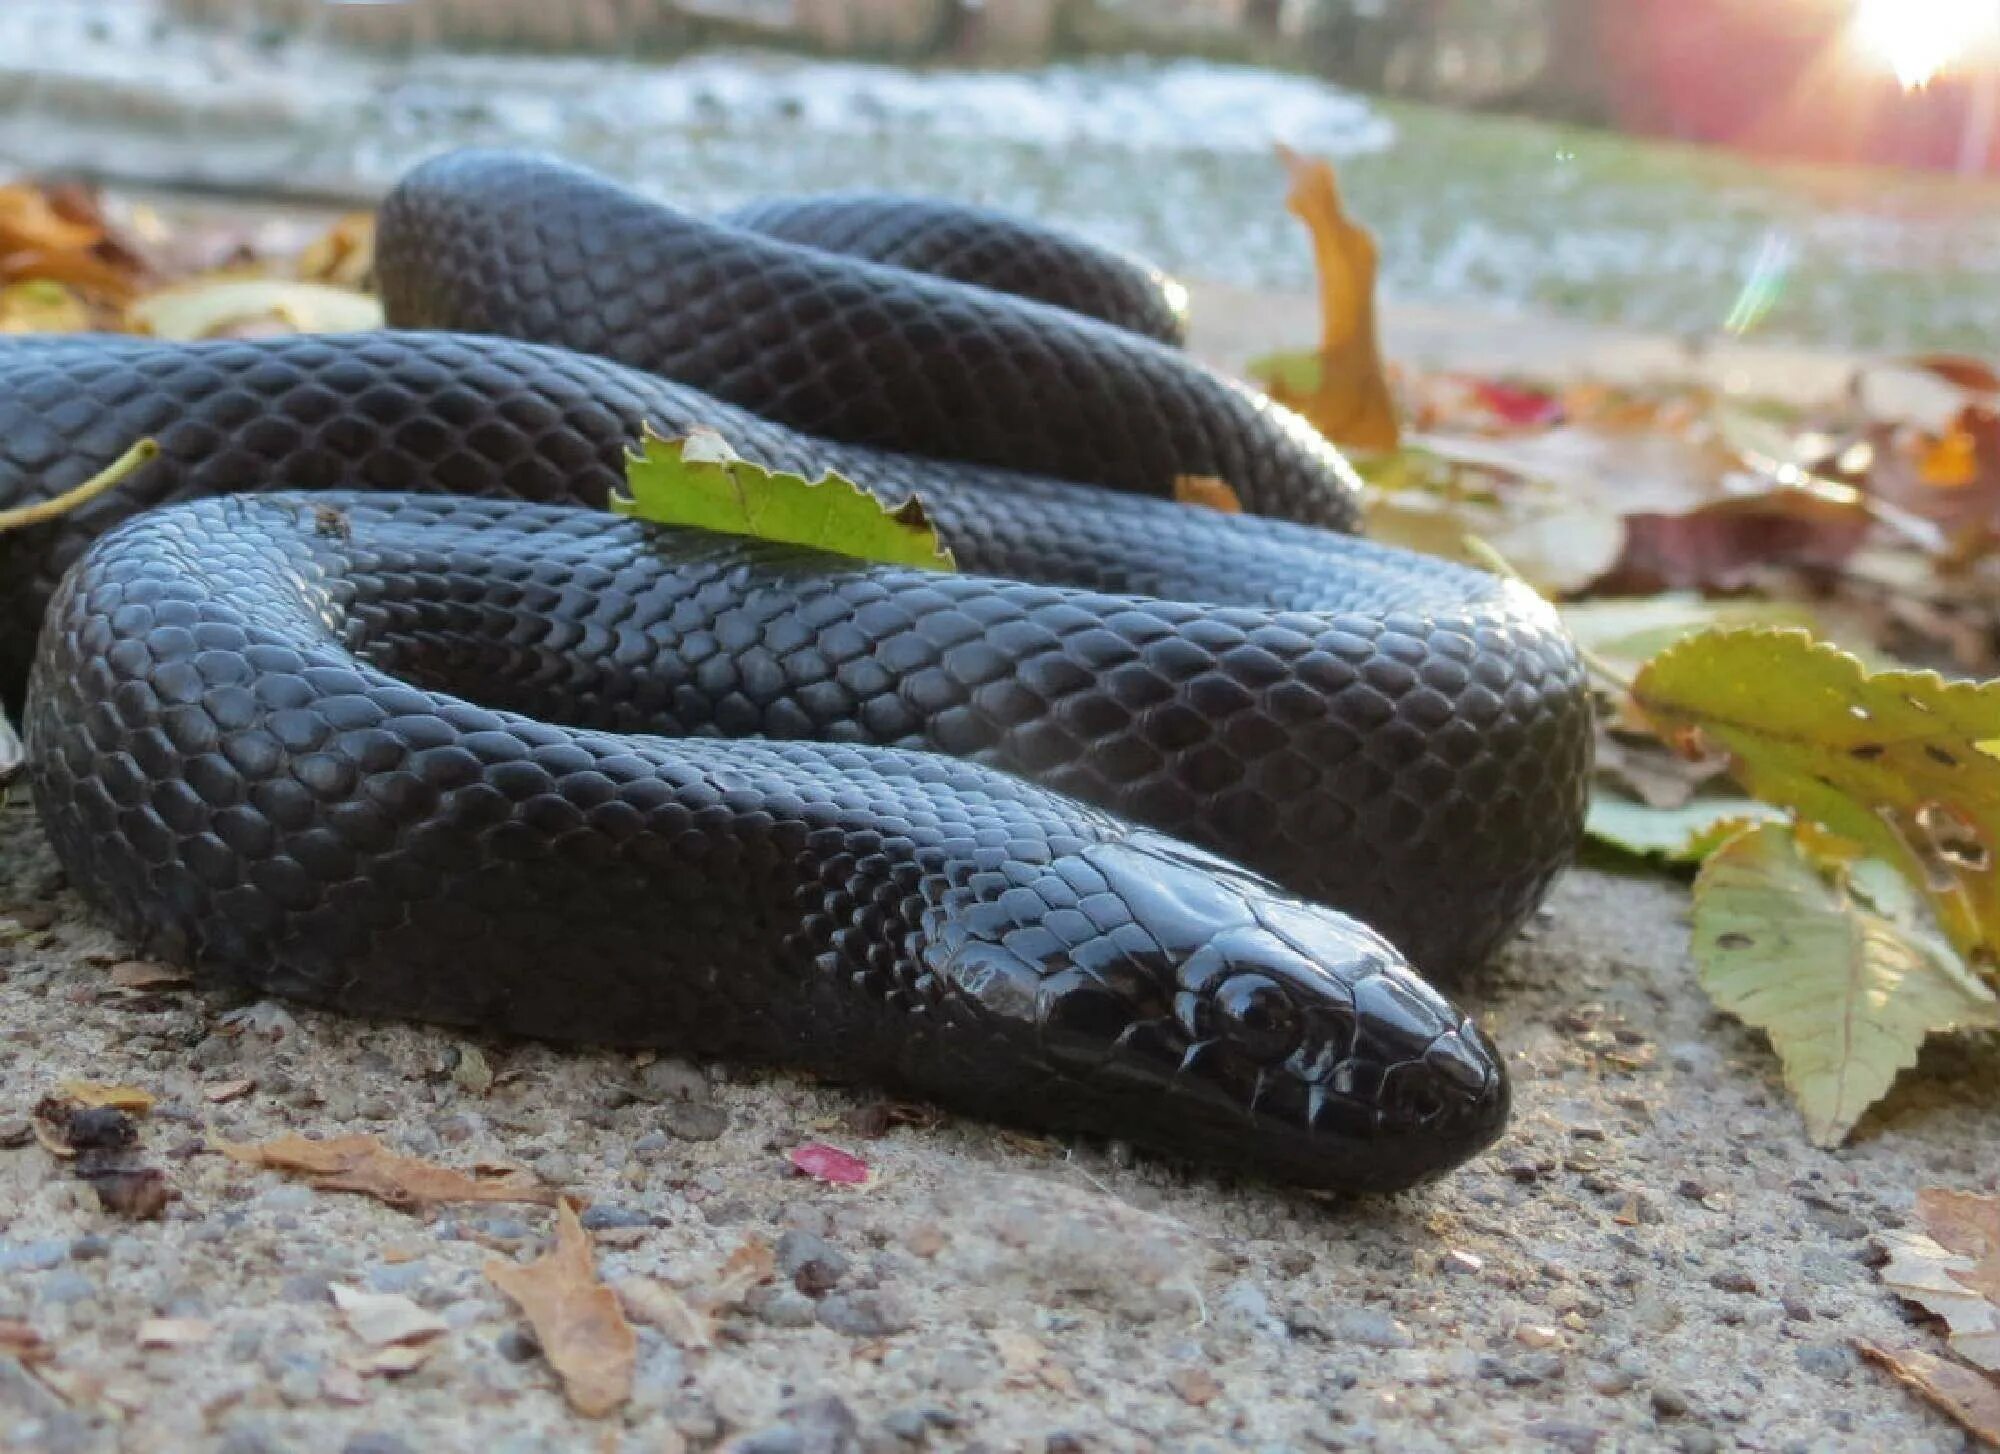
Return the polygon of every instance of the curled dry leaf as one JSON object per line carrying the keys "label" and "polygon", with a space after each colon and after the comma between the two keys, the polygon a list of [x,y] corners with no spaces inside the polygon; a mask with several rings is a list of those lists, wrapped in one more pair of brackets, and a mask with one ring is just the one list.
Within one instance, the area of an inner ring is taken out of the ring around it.
{"label": "curled dry leaf", "polygon": [[1978,1372],[1914,1347],[1891,1349],[1857,1337],[1853,1342],[1858,1352],[1958,1422],[1973,1438],[1990,1447],[2000,1448],[2000,1385]]}
{"label": "curled dry leaf", "polygon": [[554,1205],[558,1193],[523,1170],[509,1169],[494,1175],[469,1176],[459,1171],[394,1153],[373,1136],[353,1135],[316,1141],[290,1134],[256,1145],[215,1141],[214,1148],[237,1161],[307,1177],[315,1190],[351,1192],[370,1196],[400,1209],[415,1212],[458,1202],[507,1202]]}
{"label": "curled dry leaf", "polygon": [[655,1328],[675,1345],[687,1350],[704,1350],[713,1345],[713,1320],[709,1313],[693,1304],[676,1289],[657,1279],[633,1277],[617,1283],[616,1291],[628,1316]]}
{"label": "curled dry leaf", "polygon": [[150,990],[180,987],[192,983],[191,975],[185,969],[141,960],[126,960],[113,965],[108,973],[112,983],[122,989]]}
{"label": "curled dry leaf", "polygon": [[555,1247],[534,1263],[523,1265],[492,1259],[485,1264],[485,1275],[497,1288],[520,1306],[534,1330],[546,1358],[559,1376],[571,1406],[587,1417],[603,1417],[623,1405],[630,1395],[638,1342],[614,1292],[597,1277],[589,1239],[569,1201],[558,1204]]}
{"label": "curled dry leaf", "polygon": [[136,1339],[140,1347],[151,1349],[170,1349],[197,1346],[208,1341],[214,1334],[214,1325],[206,1320],[191,1318],[153,1318],[141,1323]]}
{"label": "curled dry leaf", "polygon": [[870,1168],[864,1160],[838,1148],[822,1143],[805,1143],[792,1149],[788,1156],[790,1163],[798,1172],[824,1182],[843,1185],[865,1185],[871,1177]]}
{"label": "curled dry leaf", "polygon": [[383,323],[381,304],[374,298],[348,289],[304,281],[224,275],[195,279],[155,292],[133,303],[126,312],[131,330],[167,339],[181,340],[283,333],[336,333],[379,329]]}
{"label": "curled dry leaf", "polygon": [[1278,402],[1297,410],[1331,441],[1360,450],[1384,452],[1396,449],[1401,437],[1399,417],[1379,346],[1376,300],[1379,253],[1373,236],[1347,214],[1333,167],[1324,160],[1308,158],[1281,146],[1278,150],[1290,184],[1285,204],[1310,232],[1319,287],[1322,333],[1318,353],[1272,357],[1250,366]]}
{"label": "curled dry leaf", "polygon": [[156,1105],[156,1097],[141,1088],[81,1080],[70,1080],[62,1083],[61,1092],[69,1101],[86,1108],[112,1108],[136,1115],[144,1116]]}
{"label": "curled dry leaf", "polygon": [[725,1261],[708,1296],[712,1305],[719,1307],[740,1303],[750,1290],[772,1279],[776,1271],[776,1259],[772,1248],[760,1238],[747,1238]]}
{"label": "curled dry leaf", "polygon": [[1946,1322],[1951,1350],[1988,1372],[2000,1373],[2000,1198],[1927,1187],[1918,1192],[1915,1211],[1921,1229],[1900,1229],[1878,1233],[1877,1240],[1890,1257],[1878,1274],[1886,1287]]}
{"label": "curled dry leaf", "polygon": [[448,1324],[403,1295],[373,1293],[341,1284],[332,1284],[330,1290],[334,1301],[351,1331],[364,1342],[374,1346],[418,1342],[438,1336],[448,1331]]}

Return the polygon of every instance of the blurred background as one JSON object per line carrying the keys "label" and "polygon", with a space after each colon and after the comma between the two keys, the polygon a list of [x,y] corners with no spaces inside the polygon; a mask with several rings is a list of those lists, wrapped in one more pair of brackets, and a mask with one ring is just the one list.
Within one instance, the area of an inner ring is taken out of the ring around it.
{"label": "blurred background", "polygon": [[555,150],[688,206],[712,208],[762,193],[866,186],[920,189],[1019,208],[1142,252],[1197,279],[1275,294],[1310,285],[1310,251],[1283,206],[1274,141],[1337,160],[1352,209],[1381,236],[1384,287],[1395,302],[1621,323],[1692,338],[1726,334],[1875,348],[1990,347],[2000,299],[2000,0],[5,0],[0,5],[0,171],[88,177],[164,195],[211,194],[329,208],[369,202],[421,155],[468,142]]}

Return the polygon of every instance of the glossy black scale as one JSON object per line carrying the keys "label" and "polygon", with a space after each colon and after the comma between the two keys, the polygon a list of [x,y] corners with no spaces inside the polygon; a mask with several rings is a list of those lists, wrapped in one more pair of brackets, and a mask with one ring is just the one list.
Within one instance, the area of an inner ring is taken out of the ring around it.
{"label": "glossy black scale", "polygon": [[[569,348],[433,331],[193,345],[82,338],[0,344],[0,506],[49,495],[92,473],[143,432],[161,438],[163,462],[59,526],[0,540],[0,680],[12,686],[59,573],[26,720],[38,803],[75,882],[151,945],[268,989],[357,1010],[784,1061],[897,1085],[985,1115],[1097,1131],[1314,1185],[1387,1189],[1449,1166],[1487,1142],[1505,1117],[1505,1075],[1476,1030],[1402,963],[1452,973],[1477,962],[1528,913],[1569,851],[1581,813],[1589,720],[1575,655],[1545,605],[1491,578],[1278,519],[1197,512],[1162,501],[1176,473],[1230,472],[1255,509],[1343,523],[1353,515],[1352,475],[1297,425],[1158,345],[1048,307],[664,213],[568,168],[478,154],[420,167],[383,212],[384,290],[401,321],[468,326],[551,336],[683,372],[678,383]],[[807,474],[834,467],[889,499],[920,489],[966,573],[943,577],[618,521],[597,511],[640,424],[717,427],[745,455]],[[712,308],[658,309],[645,280],[734,289],[727,349]],[[929,382],[894,450],[881,447],[917,364]],[[1030,338],[998,387],[984,368],[992,341]],[[208,499],[231,491],[359,489],[391,493]],[[1113,381],[1039,408],[1079,368]],[[971,461],[932,461],[941,432],[970,441]],[[847,434],[843,443],[796,432],[767,413]],[[491,217],[533,218],[500,239]]]}

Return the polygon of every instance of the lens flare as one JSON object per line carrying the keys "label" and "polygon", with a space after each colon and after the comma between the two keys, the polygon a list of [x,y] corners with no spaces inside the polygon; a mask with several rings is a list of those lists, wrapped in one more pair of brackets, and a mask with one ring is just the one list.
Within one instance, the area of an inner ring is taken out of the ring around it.
{"label": "lens flare", "polygon": [[1993,0],[1856,0],[1850,37],[1858,50],[1891,68],[1908,91],[1920,88],[2000,31],[2000,6]]}

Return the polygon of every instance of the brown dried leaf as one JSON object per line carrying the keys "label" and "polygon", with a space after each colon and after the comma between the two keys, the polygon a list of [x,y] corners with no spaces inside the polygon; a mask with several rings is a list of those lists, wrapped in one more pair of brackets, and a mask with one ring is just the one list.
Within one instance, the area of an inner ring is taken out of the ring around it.
{"label": "brown dried leaf", "polygon": [[62,1083],[61,1091],[70,1101],[87,1108],[113,1108],[137,1115],[147,1115],[157,1102],[152,1094],[140,1088],[82,1080],[70,1080]]}
{"label": "brown dried leaf", "polygon": [[524,1266],[491,1258],[484,1267],[486,1277],[523,1309],[549,1362],[560,1377],[571,1406],[587,1417],[601,1417],[618,1409],[630,1397],[637,1341],[614,1292],[597,1277],[588,1234],[583,1229],[570,1202],[564,1200],[558,1207],[555,1248],[533,1263]]}
{"label": "brown dried leaf", "polygon": [[1236,491],[1222,478],[1211,476],[1181,475],[1174,480],[1173,498],[1179,503],[1234,514],[1242,513],[1242,503]]}
{"label": "brown dried leaf", "polygon": [[1882,1283],[1902,1299],[1915,1303],[1946,1323],[1949,1345],[1959,1356],[1988,1371],[2000,1370],[2000,1307],[1965,1279],[1977,1276],[1981,1262],[1951,1251],[1926,1233],[1905,1229],[1879,1232],[1875,1239],[1890,1257],[1878,1272]]}
{"label": "brown dried leaf", "polygon": [[1394,451],[1401,439],[1400,420],[1379,345],[1376,300],[1379,253],[1374,237],[1347,214],[1332,165],[1279,146],[1278,151],[1290,179],[1286,207],[1306,225],[1311,237],[1320,293],[1322,334],[1318,355],[1257,368],[1276,401],[1296,409],[1333,442],[1368,451]]}
{"label": "brown dried leaf", "polygon": [[185,969],[141,960],[126,960],[113,965],[108,973],[113,983],[122,988],[144,990],[178,987],[192,983],[191,975]]}
{"label": "brown dried leaf", "polygon": [[656,1279],[633,1277],[621,1281],[615,1289],[628,1315],[659,1330],[668,1340],[685,1349],[700,1350],[709,1348],[713,1342],[713,1320],[706,1311],[696,1308],[678,1290]]}
{"label": "brown dried leaf", "polygon": [[1970,1259],[1974,1265],[1968,1270],[1953,1269],[1953,1279],[1996,1304],[2000,1304],[2000,1198],[1934,1187],[1919,1190],[1916,1201],[1917,1216],[1937,1243],[1960,1258]]}
{"label": "brown dried leaf", "polygon": [[11,1357],[25,1364],[33,1364],[47,1361],[53,1357],[53,1352],[42,1335],[23,1320],[0,1317],[0,1355]]}
{"label": "brown dried leaf", "polygon": [[510,1169],[503,1174],[476,1178],[456,1170],[394,1153],[371,1135],[351,1135],[316,1142],[293,1133],[258,1144],[215,1142],[213,1147],[235,1160],[308,1177],[315,1190],[352,1192],[370,1196],[405,1211],[420,1211],[457,1202],[513,1202],[553,1206],[558,1192],[523,1171]]}
{"label": "brown dried leaf", "polygon": [[357,212],[343,217],[304,250],[299,260],[297,272],[301,279],[322,282],[352,289],[364,289],[369,285],[374,267],[375,243],[375,220],[371,213]]}
{"label": "brown dried leaf", "polygon": [[760,1238],[750,1237],[726,1259],[707,1298],[711,1306],[722,1307],[737,1304],[755,1287],[771,1280],[776,1274],[776,1259],[772,1248]]}
{"label": "brown dried leaf", "polygon": [[1890,1349],[1858,1337],[1853,1344],[1864,1357],[1884,1368],[1897,1381],[1914,1390],[1965,1428],[1974,1438],[1991,1447],[2000,1447],[2000,1384],[1971,1369],[1916,1348]]}

